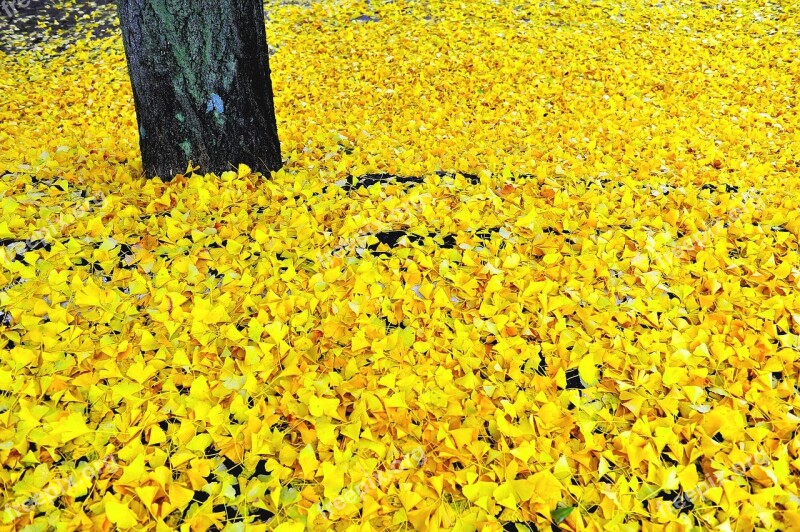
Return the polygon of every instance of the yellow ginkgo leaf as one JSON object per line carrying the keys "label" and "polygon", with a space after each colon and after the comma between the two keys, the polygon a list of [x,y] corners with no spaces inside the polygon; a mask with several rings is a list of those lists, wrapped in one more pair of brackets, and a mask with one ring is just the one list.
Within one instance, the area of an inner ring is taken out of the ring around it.
{"label": "yellow ginkgo leaf", "polygon": [[315,477],[319,464],[316,454],[313,448],[309,443],[299,452],[297,459],[302,468],[303,474],[306,479]]}
{"label": "yellow ginkgo leaf", "polygon": [[112,524],[121,529],[127,529],[135,527],[139,520],[135,513],[129,508],[127,504],[120,501],[108,492],[103,498],[103,502],[105,510],[105,515]]}

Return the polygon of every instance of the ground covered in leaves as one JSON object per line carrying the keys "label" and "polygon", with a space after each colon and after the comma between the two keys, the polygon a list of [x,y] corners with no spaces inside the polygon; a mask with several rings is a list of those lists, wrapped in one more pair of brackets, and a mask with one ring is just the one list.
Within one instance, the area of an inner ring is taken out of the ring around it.
{"label": "ground covered in leaves", "polygon": [[798,248],[800,137],[797,97],[799,12],[790,2],[562,1],[341,1],[294,4],[267,2],[267,27],[285,169],[266,179],[244,168],[218,176],[187,173],[169,181],[141,179],[132,96],[119,34],[82,40],[60,55],[61,38],[0,53],[3,103],[0,113],[0,508],[3,528],[94,527],[207,530],[542,529],[678,530],[694,526],[735,530],[800,529],[800,449]]}

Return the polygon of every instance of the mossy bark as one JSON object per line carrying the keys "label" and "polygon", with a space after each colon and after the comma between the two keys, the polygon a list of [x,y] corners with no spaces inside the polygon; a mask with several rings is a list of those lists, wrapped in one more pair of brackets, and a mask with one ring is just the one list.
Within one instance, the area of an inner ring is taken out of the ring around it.
{"label": "mossy bark", "polygon": [[202,171],[219,173],[243,163],[264,174],[281,167],[280,147],[275,117],[262,3],[258,0],[118,0],[118,9],[137,117],[144,171],[147,177],[157,176],[167,179],[186,170],[189,161],[200,166]]}

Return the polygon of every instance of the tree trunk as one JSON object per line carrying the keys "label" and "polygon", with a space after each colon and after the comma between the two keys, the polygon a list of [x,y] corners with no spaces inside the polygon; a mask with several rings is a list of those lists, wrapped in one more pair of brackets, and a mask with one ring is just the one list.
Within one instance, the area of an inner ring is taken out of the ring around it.
{"label": "tree trunk", "polygon": [[243,163],[265,174],[282,166],[274,108],[262,0],[118,0],[118,9],[138,122],[144,171],[147,177],[159,176],[165,179],[186,171],[188,161],[200,165],[202,171],[219,173]]}

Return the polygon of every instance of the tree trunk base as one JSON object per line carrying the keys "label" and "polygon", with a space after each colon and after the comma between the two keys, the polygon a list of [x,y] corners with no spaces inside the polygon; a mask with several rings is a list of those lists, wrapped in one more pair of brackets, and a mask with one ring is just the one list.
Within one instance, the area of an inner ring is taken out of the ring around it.
{"label": "tree trunk base", "polygon": [[170,179],[176,174],[184,173],[189,163],[199,165],[202,171],[217,173],[236,169],[241,162],[258,172],[266,174],[282,166],[274,108],[262,3],[257,0],[119,0],[118,9],[137,115],[144,172],[147,177]]}

